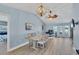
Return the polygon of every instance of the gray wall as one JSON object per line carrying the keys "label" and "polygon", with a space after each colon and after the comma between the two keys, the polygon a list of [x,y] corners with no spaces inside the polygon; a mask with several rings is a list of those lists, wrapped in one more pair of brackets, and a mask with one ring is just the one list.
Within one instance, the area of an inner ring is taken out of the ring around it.
{"label": "gray wall", "polygon": [[[42,33],[42,23],[37,16],[31,13],[18,10],[18,9],[11,8],[3,5],[0,5],[0,12],[2,12],[7,13],[10,17],[9,21],[10,23],[10,29],[9,27],[10,31],[10,44],[9,42],[10,46],[10,49],[22,44],[26,42],[28,42],[28,39],[25,39],[26,35],[27,37],[27,33],[32,32],[38,32]],[[32,30],[26,31],[25,28],[25,22],[31,22],[33,26],[32,25]]]}

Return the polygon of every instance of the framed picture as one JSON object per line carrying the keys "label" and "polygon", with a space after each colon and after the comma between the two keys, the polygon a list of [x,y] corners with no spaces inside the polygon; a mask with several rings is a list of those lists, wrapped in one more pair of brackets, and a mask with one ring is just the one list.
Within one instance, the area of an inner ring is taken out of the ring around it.
{"label": "framed picture", "polygon": [[32,30],[32,24],[30,23],[25,23],[25,30]]}

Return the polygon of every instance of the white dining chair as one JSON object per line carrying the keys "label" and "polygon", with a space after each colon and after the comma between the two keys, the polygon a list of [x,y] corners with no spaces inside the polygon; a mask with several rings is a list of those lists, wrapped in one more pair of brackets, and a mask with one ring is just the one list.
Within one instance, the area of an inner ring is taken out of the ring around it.
{"label": "white dining chair", "polygon": [[40,39],[37,43],[37,47],[40,48],[45,48],[47,46],[48,40],[47,36],[43,37],[42,36],[41,41]]}

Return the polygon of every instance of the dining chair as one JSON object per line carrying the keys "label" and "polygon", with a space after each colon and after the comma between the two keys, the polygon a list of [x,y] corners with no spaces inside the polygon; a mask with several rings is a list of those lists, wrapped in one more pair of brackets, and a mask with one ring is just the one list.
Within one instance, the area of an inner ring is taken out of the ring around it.
{"label": "dining chair", "polygon": [[28,33],[29,45],[29,47],[32,47],[34,42],[33,41],[31,38],[31,37],[35,36],[35,33]]}
{"label": "dining chair", "polygon": [[32,34],[30,33],[27,34],[27,38],[29,41],[29,47],[33,45],[32,42],[33,41],[29,38],[32,37]]}
{"label": "dining chair", "polygon": [[45,48],[47,45],[48,41],[48,37],[46,36],[44,36],[41,38],[42,39],[37,42],[37,47],[40,48]]}

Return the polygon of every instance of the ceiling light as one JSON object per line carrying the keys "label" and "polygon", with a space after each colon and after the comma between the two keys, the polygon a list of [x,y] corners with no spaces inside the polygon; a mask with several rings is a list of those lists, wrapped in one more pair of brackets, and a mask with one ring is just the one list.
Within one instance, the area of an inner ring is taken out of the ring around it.
{"label": "ceiling light", "polygon": [[45,13],[45,8],[42,4],[38,6],[37,11],[38,15],[43,16]]}
{"label": "ceiling light", "polygon": [[50,9],[48,16],[49,19],[57,18],[59,16],[55,14],[56,15],[52,15],[52,11]]}
{"label": "ceiling light", "polygon": [[[47,15],[48,20],[49,19],[53,19],[58,17],[58,15],[54,14],[53,16],[52,14],[52,10],[48,9],[47,9],[41,4],[40,4],[37,9],[37,14],[40,16],[45,16],[46,13]],[[46,12],[47,11],[49,12]]]}

